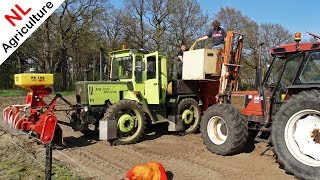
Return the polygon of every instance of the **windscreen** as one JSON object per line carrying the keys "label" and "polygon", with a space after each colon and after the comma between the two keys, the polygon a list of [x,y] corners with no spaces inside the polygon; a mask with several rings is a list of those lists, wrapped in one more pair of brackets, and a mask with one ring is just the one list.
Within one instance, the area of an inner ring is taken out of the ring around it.
{"label": "windscreen", "polygon": [[303,56],[302,54],[298,54],[291,57],[286,60],[278,58],[277,56],[274,60],[274,61],[269,70],[269,75],[267,78],[266,82],[266,86],[270,86],[272,87],[276,85],[279,81],[280,79],[280,85],[282,85],[286,86],[291,85],[297,72]]}
{"label": "windscreen", "polygon": [[112,67],[111,78],[114,79],[131,79],[132,77],[132,58],[131,56],[128,56],[124,57],[114,58],[112,62]]}
{"label": "windscreen", "polygon": [[306,64],[305,65],[299,78],[300,82],[300,83],[304,83],[309,84],[315,83],[319,84],[320,82],[320,52],[315,52],[311,53],[308,59]]}
{"label": "windscreen", "polygon": [[297,54],[299,55],[296,55],[287,59],[287,63],[286,63],[280,83],[286,86],[290,85],[292,84],[298,70],[303,57],[303,55],[301,54]]}
{"label": "windscreen", "polygon": [[273,62],[269,68],[271,68],[268,70],[269,76],[265,77],[267,78],[265,81],[266,86],[275,86],[281,77],[281,74],[285,64],[285,60],[281,59],[277,57],[276,56]]}

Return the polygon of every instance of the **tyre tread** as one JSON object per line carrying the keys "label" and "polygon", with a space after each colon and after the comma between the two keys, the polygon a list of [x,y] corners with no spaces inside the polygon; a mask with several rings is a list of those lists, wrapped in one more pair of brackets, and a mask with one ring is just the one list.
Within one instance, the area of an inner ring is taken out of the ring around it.
{"label": "tyre tread", "polygon": [[182,100],[181,100],[178,105],[178,112],[180,115],[180,112],[183,106],[187,105],[185,104],[189,104],[196,105],[197,106],[198,116],[199,117],[197,121],[195,126],[194,127],[190,127],[187,129],[185,131],[186,134],[191,134],[195,132],[199,129],[201,117],[199,105],[197,101],[195,99],[191,98],[186,98]]}
{"label": "tyre tread", "polygon": [[130,141],[126,142],[124,142],[118,139],[108,140],[112,145],[113,145],[132,144],[138,142],[144,133],[144,132],[146,125],[146,117],[141,105],[134,101],[130,100],[122,100],[110,106],[107,110],[104,116],[103,120],[109,120],[113,117],[114,113],[123,107],[134,108],[136,108],[139,113],[140,113],[142,120],[142,127],[141,131],[138,135],[137,137]]}
{"label": "tyre tread", "polygon": [[[283,132],[287,122],[293,114],[304,109],[309,106],[313,106],[319,110],[320,94],[320,90],[307,90],[291,96],[289,100],[285,101],[277,113],[273,121],[271,132],[272,136],[271,137],[271,141],[273,145],[273,150],[276,156],[277,162],[281,168],[282,168],[287,172],[285,173],[291,174],[298,178],[307,179],[320,179],[320,173],[316,174],[311,174],[308,169],[303,168],[309,167],[294,159],[294,158],[290,153],[285,144]],[[320,170],[317,171],[320,172]]]}
{"label": "tyre tread", "polygon": [[[204,143],[207,147],[208,150],[214,153],[221,155],[231,155],[241,153],[241,152],[245,145],[247,141],[248,135],[248,125],[243,115],[236,109],[230,105],[228,104],[218,104],[220,105],[215,105],[207,109],[202,118],[201,127],[201,135]],[[227,119],[223,119],[226,121],[231,121],[228,123],[230,123],[232,127],[227,131],[234,133],[234,137],[232,140],[231,146],[223,148],[223,150],[219,150],[214,147],[214,145],[209,138],[207,134],[207,124],[210,118],[217,113],[226,114]]]}

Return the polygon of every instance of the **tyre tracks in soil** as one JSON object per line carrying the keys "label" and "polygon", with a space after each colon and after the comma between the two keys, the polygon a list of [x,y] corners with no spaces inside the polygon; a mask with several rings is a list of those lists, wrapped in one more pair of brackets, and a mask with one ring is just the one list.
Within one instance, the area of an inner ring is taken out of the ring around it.
{"label": "tyre tracks in soil", "polygon": [[[136,144],[124,146],[111,146],[106,142],[93,140],[92,144],[87,146],[66,149],[62,151],[75,159],[81,160],[80,164],[86,167],[89,171],[93,170],[96,178],[102,179],[107,176],[111,176],[120,179],[127,170],[136,165],[152,161],[156,161],[160,162],[165,166],[166,170],[171,172],[172,179],[261,179],[290,179],[285,174],[281,174],[276,164],[273,164],[270,168],[267,162],[271,161],[272,157],[264,157],[248,154],[242,154],[231,157],[224,157],[215,155],[207,151],[205,147],[202,143],[200,135],[188,135],[183,137],[179,137],[171,135],[165,135],[154,140],[148,140],[140,142]],[[76,138],[68,145],[75,146],[82,143],[80,138]],[[268,175],[269,170],[277,172]],[[261,167],[262,163],[266,164]]]}
{"label": "tyre tracks in soil", "polygon": [[68,150],[64,153],[74,159],[81,159],[78,165],[81,164],[81,166],[86,166],[88,171],[100,171],[95,174],[97,178],[103,178],[107,176],[111,176],[115,178],[120,177],[125,174],[125,172],[135,165],[144,163],[152,161],[156,161],[160,162],[164,165],[166,169],[172,173],[175,179],[184,179],[188,178],[193,179],[209,179],[213,177],[220,177],[210,169],[205,167],[193,164],[189,164],[192,162],[181,159],[173,159],[169,157],[159,156],[160,155],[144,154],[138,153],[130,148],[126,147],[122,147],[120,148],[116,147],[108,150],[94,150],[92,147],[90,152],[85,152],[82,150]]}
{"label": "tyre tracks in soil", "polygon": [[[73,159],[78,159],[78,166],[85,166],[87,171],[93,171],[92,175],[95,175],[95,178],[102,179],[107,176],[111,177],[118,178],[123,176],[127,170],[136,165],[146,163],[152,161],[156,161],[161,162],[165,166],[166,170],[170,171],[173,175],[174,179],[205,179],[220,178],[219,174],[209,168],[200,165],[194,164],[186,159],[180,158],[176,158],[172,156],[163,155],[152,152],[148,152],[149,145],[141,144],[140,146],[139,144],[124,146],[111,146],[107,143],[102,141],[96,141],[95,143],[87,147],[75,148],[66,149],[61,151],[63,153]],[[74,145],[78,143],[77,140],[72,142],[68,142],[68,145]],[[145,151],[140,151],[142,147]]]}
{"label": "tyre tracks in soil", "polygon": [[[260,156],[259,151],[255,154],[247,154],[243,153],[235,156],[228,157],[215,155],[208,151],[202,143],[200,135],[188,135],[183,137],[167,136],[164,138],[155,142],[143,142],[144,145],[140,144],[133,145],[128,149],[133,149],[143,154],[152,154],[153,158],[156,155],[166,158],[162,161],[165,166],[167,162],[170,169],[173,166],[172,170],[178,179],[276,179],[293,179],[284,173],[279,169],[277,164],[273,163],[270,167],[270,162],[275,160],[269,156]],[[173,167],[176,165],[186,164],[189,166],[181,171],[182,170]],[[163,148],[158,147],[164,147],[165,143],[169,145],[170,150]],[[266,148],[261,148],[260,151],[263,152]],[[174,148],[172,145],[173,141],[176,145]],[[140,146],[144,148],[136,148]]]}

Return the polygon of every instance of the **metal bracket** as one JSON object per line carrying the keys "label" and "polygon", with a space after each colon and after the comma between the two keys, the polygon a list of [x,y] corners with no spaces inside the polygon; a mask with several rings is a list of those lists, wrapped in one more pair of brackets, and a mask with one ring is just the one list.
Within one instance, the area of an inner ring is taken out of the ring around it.
{"label": "metal bracket", "polygon": [[117,137],[117,121],[113,120],[108,120],[104,121],[99,121],[99,140],[107,140],[116,139]]}
{"label": "metal bracket", "polygon": [[168,118],[169,125],[168,127],[168,131],[173,132],[171,131],[177,132],[175,131],[180,131],[184,130],[182,119],[182,116],[180,115],[174,116],[176,115],[169,115]]}

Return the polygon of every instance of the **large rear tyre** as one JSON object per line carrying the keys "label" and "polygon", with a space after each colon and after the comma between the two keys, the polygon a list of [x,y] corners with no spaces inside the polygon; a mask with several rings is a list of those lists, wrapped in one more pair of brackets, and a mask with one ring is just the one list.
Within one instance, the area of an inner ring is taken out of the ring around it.
{"label": "large rear tyre", "polygon": [[114,145],[118,145],[131,144],[137,142],[139,139],[143,134],[145,127],[146,122],[146,118],[144,112],[142,108],[137,102],[129,100],[122,100],[110,106],[110,108],[106,110],[105,118],[106,120],[110,120],[117,121],[117,138],[113,140],[109,140],[110,143]]}
{"label": "large rear tyre", "polygon": [[210,107],[204,114],[201,121],[200,129],[202,138],[204,143],[208,149],[212,152],[216,154],[223,155],[231,155],[236,154],[241,152],[247,141],[248,135],[248,125],[243,115],[236,109],[228,104],[221,104],[215,105]]}
{"label": "large rear tyre", "polygon": [[194,99],[190,98],[186,98],[186,99],[181,100],[179,104],[178,105],[178,114],[182,116],[182,119],[185,131],[186,134],[190,134],[195,132],[198,130],[200,123],[200,118],[201,114],[200,109],[198,104]]}
{"label": "large rear tyre", "polygon": [[319,134],[320,126],[320,91],[312,90],[299,93],[298,95],[291,97],[286,104],[285,103],[277,113],[272,125],[272,142],[278,163],[285,169],[287,173],[294,174],[296,177],[304,179],[320,179],[320,132]]}

